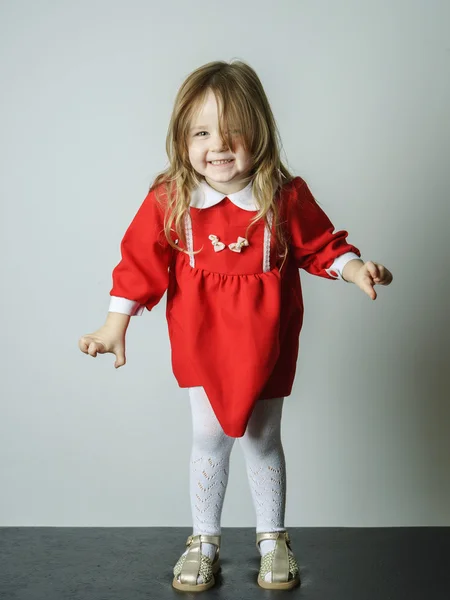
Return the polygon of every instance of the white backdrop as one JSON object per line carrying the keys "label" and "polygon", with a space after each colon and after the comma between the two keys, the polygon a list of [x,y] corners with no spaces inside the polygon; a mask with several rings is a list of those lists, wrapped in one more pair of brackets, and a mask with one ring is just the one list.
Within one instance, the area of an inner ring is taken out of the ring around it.
{"label": "white backdrop", "polygon": [[[108,308],[112,269],[119,259],[119,242],[154,177],[166,164],[165,135],[176,90],[190,70],[212,60],[238,58],[248,61],[259,74],[275,112],[290,169],[304,178],[337,227],[349,230],[349,240],[362,249],[364,258],[385,263],[396,278],[374,303],[353,285],[302,275],[306,311],[295,391],[285,403],[283,433],[288,466],[287,526],[365,526],[450,525],[449,285],[447,272],[449,211],[450,8],[445,0],[344,0],[188,2],[174,0],[159,4],[142,0],[81,0],[74,2],[7,0],[0,4],[1,92],[0,126],[2,286],[1,290],[0,525],[113,526],[189,525],[188,468],[191,434],[187,392],[178,388],[172,373],[163,301],[153,312],[132,320],[127,339],[127,365],[116,371],[112,354],[91,359],[77,349],[78,338],[102,325]],[[253,526],[255,521],[240,448],[235,445],[222,525]]]}

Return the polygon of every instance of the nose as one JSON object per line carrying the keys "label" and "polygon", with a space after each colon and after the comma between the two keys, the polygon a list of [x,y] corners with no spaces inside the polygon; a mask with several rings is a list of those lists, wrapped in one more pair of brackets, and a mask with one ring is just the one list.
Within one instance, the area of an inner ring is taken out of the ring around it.
{"label": "nose", "polygon": [[224,151],[227,149],[226,145],[222,139],[221,139],[220,135],[216,134],[216,135],[212,136],[210,142],[211,140],[211,144],[210,148],[211,152],[214,152],[219,153]]}

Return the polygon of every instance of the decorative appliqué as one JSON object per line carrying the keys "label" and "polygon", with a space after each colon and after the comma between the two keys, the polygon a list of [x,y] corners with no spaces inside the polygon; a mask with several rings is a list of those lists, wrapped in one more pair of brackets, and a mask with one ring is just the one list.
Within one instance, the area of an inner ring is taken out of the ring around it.
{"label": "decorative appliqu\u00e9", "polygon": [[215,252],[219,252],[225,249],[226,245],[222,242],[220,242],[219,238],[215,235],[209,235],[209,239],[211,240]]}
{"label": "decorative appliqu\u00e9", "polygon": [[243,247],[248,246],[249,246],[249,243],[247,239],[240,237],[239,236],[237,242],[233,243],[228,246],[231,251],[240,253]]}

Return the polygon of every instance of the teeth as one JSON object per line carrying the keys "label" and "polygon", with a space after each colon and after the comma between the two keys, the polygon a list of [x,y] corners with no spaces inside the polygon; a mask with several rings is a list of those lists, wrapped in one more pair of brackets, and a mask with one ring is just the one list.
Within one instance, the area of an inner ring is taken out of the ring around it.
{"label": "teeth", "polygon": [[229,160],[225,160],[211,161],[211,164],[216,165],[224,164],[228,163],[232,161],[232,159],[227,159]]}

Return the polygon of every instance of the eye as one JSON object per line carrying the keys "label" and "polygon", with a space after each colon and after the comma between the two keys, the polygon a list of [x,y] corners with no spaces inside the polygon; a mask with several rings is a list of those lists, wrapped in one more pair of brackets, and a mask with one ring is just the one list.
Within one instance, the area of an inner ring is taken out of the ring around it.
{"label": "eye", "polygon": [[205,137],[201,134],[203,134],[207,135],[207,132],[205,131],[201,131],[196,134],[195,135],[195,136],[200,137]]}

